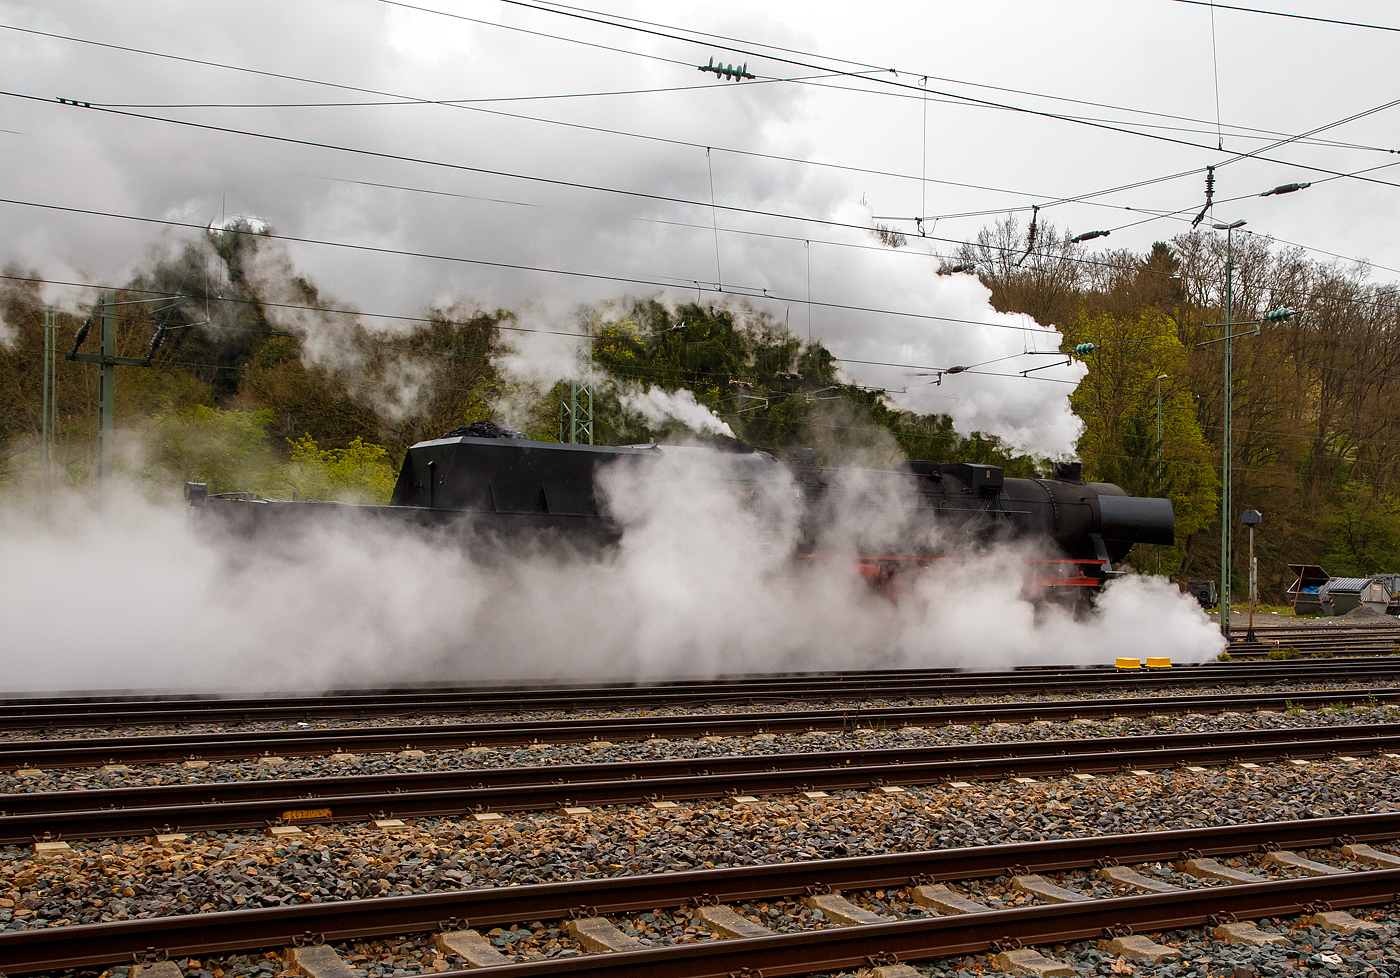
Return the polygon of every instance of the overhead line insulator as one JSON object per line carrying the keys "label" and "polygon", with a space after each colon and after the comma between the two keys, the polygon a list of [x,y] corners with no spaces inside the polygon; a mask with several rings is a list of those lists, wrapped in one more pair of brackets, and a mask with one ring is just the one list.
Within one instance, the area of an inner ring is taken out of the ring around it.
{"label": "overhead line insulator", "polygon": [[705,66],[698,66],[697,70],[712,73],[718,77],[727,78],[734,81],[756,79],[755,75],[747,71],[747,62],[736,68],[734,65],[715,64],[712,57]]}
{"label": "overhead line insulator", "polygon": [[1264,197],[1292,193],[1309,187],[1312,185],[1309,181],[1302,183],[1291,183],[1278,186],[1270,190],[1263,192],[1259,196]]}

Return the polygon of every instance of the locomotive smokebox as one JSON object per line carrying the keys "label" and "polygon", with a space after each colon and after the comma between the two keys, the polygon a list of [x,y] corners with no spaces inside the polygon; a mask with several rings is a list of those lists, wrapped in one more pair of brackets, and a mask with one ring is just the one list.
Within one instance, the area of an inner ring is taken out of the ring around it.
{"label": "locomotive smokebox", "polygon": [[1170,546],[1174,544],[1174,517],[1171,499],[1108,495],[1104,494],[1098,497],[1100,512],[1101,534],[1105,540]]}

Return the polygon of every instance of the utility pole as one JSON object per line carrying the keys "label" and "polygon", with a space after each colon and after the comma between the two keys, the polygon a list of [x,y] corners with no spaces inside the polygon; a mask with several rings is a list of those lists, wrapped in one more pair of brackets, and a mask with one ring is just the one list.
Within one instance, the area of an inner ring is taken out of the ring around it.
{"label": "utility pole", "polygon": [[[1243,219],[1229,224],[1212,224],[1213,229],[1227,231],[1227,251],[1225,297],[1225,324],[1225,336],[1217,341],[1224,341],[1223,372],[1224,399],[1222,450],[1221,538],[1221,579],[1220,610],[1222,634],[1229,640],[1231,547],[1232,539],[1232,382],[1233,314],[1232,304],[1233,270],[1232,231],[1247,224]],[[1280,309],[1266,314],[1263,320],[1255,320],[1238,325],[1255,325],[1255,329],[1244,335],[1258,335],[1261,321],[1282,322],[1296,314],[1292,310]],[[1192,224],[1193,228],[1211,211],[1214,188],[1214,167],[1210,167],[1207,179],[1207,203]],[[1262,197],[1292,193],[1310,187],[1311,183],[1292,183],[1277,186],[1258,195]],[[1199,342],[1198,349],[1208,344]]]}
{"label": "utility pole", "polygon": [[1232,385],[1233,311],[1232,307],[1233,265],[1232,238],[1233,231],[1247,223],[1241,220],[1228,225],[1214,225],[1215,229],[1227,231],[1227,252],[1226,273],[1223,371],[1224,407],[1222,452],[1220,625],[1222,634],[1229,639],[1232,524],[1231,470],[1232,464]]}
{"label": "utility pole", "polygon": [[114,442],[115,364],[111,362],[116,350],[116,318],[115,295],[108,294],[100,304],[100,358],[99,387],[98,476],[100,481],[110,480],[112,473],[112,459]]}
{"label": "utility pole", "polygon": [[46,307],[44,313],[44,339],[43,386],[42,392],[40,472],[42,489],[47,493],[56,457],[57,401],[57,329],[52,307]]}
{"label": "utility pole", "polygon": [[[1156,379],[1157,392],[1156,441],[1156,470],[1154,491],[1160,496],[1161,490],[1162,458],[1163,435],[1161,381],[1170,375],[1158,375]],[[1159,543],[1155,548],[1156,552],[1156,575],[1161,576],[1161,547]]]}
{"label": "utility pole", "polygon": [[[115,448],[114,441],[115,366],[151,366],[151,358],[116,357],[116,304],[115,293],[105,292],[100,294],[91,316],[78,331],[73,350],[65,357],[70,361],[95,363],[100,366],[99,389],[98,476],[101,483],[109,482],[112,474],[112,461]],[[100,351],[98,355],[78,353],[93,321],[98,319],[100,331]],[[151,351],[152,355],[157,345],[153,342]],[[141,302],[167,300],[137,300]],[[157,338],[164,334],[158,331]]]}
{"label": "utility pole", "polygon": [[573,444],[593,444],[593,403],[590,385],[574,380],[569,380],[567,392],[561,396],[560,440]]}
{"label": "utility pole", "polygon": [[[572,444],[593,444],[593,401],[590,383],[570,379],[566,393],[561,391],[560,441]],[[588,371],[591,376],[592,352],[591,328],[587,335],[588,347]]]}
{"label": "utility pole", "polygon": [[[1233,321],[1232,296],[1233,269],[1232,254],[1232,232],[1246,224],[1241,220],[1228,225],[1216,224],[1213,229],[1227,231],[1227,248],[1225,310],[1225,323],[1212,325],[1225,327],[1225,336],[1196,344],[1196,350],[1217,342],[1224,342],[1223,369],[1223,425],[1221,479],[1221,556],[1220,623],[1222,633],[1228,641],[1231,603],[1230,583],[1232,540],[1232,358],[1233,340],[1240,336],[1258,336],[1262,322],[1281,323],[1290,319],[1297,314],[1294,310],[1284,308],[1267,312],[1262,318],[1238,323]],[[1251,326],[1255,327],[1238,334],[1231,332],[1233,325]]]}

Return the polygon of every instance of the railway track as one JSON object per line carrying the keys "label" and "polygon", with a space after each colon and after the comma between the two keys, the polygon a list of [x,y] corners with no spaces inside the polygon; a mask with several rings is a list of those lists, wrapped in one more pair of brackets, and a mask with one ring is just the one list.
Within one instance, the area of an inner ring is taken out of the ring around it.
{"label": "railway track", "polygon": [[[1309,905],[1362,906],[1390,903],[1400,891],[1400,855],[1383,853],[1386,869],[1360,871],[1357,844],[1400,839],[1400,812],[1374,815],[900,854],[502,887],[0,931],[0,973],[17,974],[129,962],[133,955],[206,956],[225,952],[278,951],[280,970],[315,945],[390,935],[437,934],[439,940],[500,925],[553,919],[569,930],[612,927],[606,916],[682,907],[694,919],[754,900],[837,900],[882,888],[906,908],[921,902],[914,892],[946,882],[983,880],[1167,862],[1181,864],[1152,878],[1179,881],[1184,889],[1100,899],[889,919],[727,940],[689,938],[673,947],[621,943],[615,952],[511,964],[497,953],[469,974],[708,976],[797,974],[1074,941],[1132,929],[1141,934],[1240,917],[1290,916]],[[639,686],[610,684],[374,690],[237,700],[178,697],[45,697],[0,701],[0,730],[44,730],[45,737],[0,742],[0,768],[53,768],[431,750],[858,730],[1400,703],[1400,685],[1370,689],[1362,683],[1394,683],[1400,658],[1342,657],[1353,649],[1390,649],[1390,639],[1347,635],[1331,646],[1332,659],[1227,663],[1147,671],[1047,667],[997,674],[923,671],[748,677]],[[45,835],[77,840],[415,817],[471,820],[472,814],[807,793],[780,804],[820,807],[823,792],[886,792],[945,782],[1211,767],[1400,753],[1400,725],[1372,724],[1047,741],[1002,742],[345,776],[0,794],[0,845],[26,844]],[[1318,848],[1334,871],[1308,879],[1266,877],[1207,887],[1182,876],[1190,858]],[[61,739],[52,735],[69,728],[313,722],[309,729],[238,730]],[[1061,696],[1079,691],[1086,699],[895,706],[901,699]],[[325,722],[482,713],[466,722],[324,727]],[[572,711],[639,711],[674,707],[673,715],[568,716]],[[1258,691],[1260,686],[1339,685],[1336,689]],[[763,709],[779,702],[831,704],[817,709]],[[1169,695],[1198,685],[1212,688],[1204,695]],[[737,712],[697,712],[735,703]],[[725,936],[718,924],[699,937]]]}
{"label": "railway track", "polygon": [[1108,698],[980,704],[635,716],[304,729],[89,738],[0,741],[0,769],[94,767],[102,765],[176,763],[188,760],[237,760],[267,756],[313,756],[340,753],[388,753],[411,749],[446,750],[485,746],[519,746],[537,743],[585,743],[591,741],[635,741],[650,738],[734,737],[766,733],[846,732],[866,728],[1098,718],[1252,710],[1315,709],[1325,706],[1400,702],[1400,688],[1355,688],[1310,691],[1220,694],[1200,696]]}
{"label": "railway track", "polygon": [[[1400,855],[1366,845],[1400,838],[1400,812],[1108,836],[470,890],[215,913],[202,913],[0,932],[0,969],[11,975],[125,962],[150,954],[173,958],[304,945],[389,935],[437,932],[449,939],[520,921],[574,919],[574,929],[609,938],[608,914],[695,906],[717,936],[725,933],[719,908],[754,900],[805,895],[840,922],[844,893],[896,887],[903,902],[936,906],[942,915],[858,922],[798,933],[773,934],[756,927],[734,940],[701,939],[668,947],[623,946],[612,953],[512,964],[505,958],[469,973],[512,975],[653,975],[716,978],[732,975],[788,975],[979,952],[993,948],[1054,944],[1107,935],[1144,934],[1207,924],[1390,903],[1400,886]],[[1002,910],[970,904],[943,885],[1002,877],[1043,896],[1037,904]],[[1069,903],[1045,889],[1042,874],[1095,868],[1127,889],[1160,891],[1098,900],[1070,890]],[[1200,885],[1200,879],[1221,867],[1213,858],[1261,852],[1276,866],[1316,874],[1307,877],[1239,876],[1227,885]],[[1172,863],[1172,873],[1132,871],[1134,865]],[[1300,861],[1295,850],[1326,849]]]}
{"label": "railway track", "polygon": [[1298,656],[1329,659],[1391,656],[1400,639],[1386,639],[1382,641],[1359,641],[1346,643],[1325,639],[1284,639],[1273,641],[1258,641],[1251,643],[1242,640],[1231,643],[1227,650],[1232,659],[1245,661],[1268,659],[1271,653],[1297,652]]}
{"label": "railway track", "polygon": [[45,834],[70,839],[254,828],[280,823],[307,823],[431,816],[461,817],[475,811],[516,811],[720,798],[728,796],[852,790],[1028,776],[1116,773],[1125,770],[1311,759],[1400,752],[1400,724],[1350,725],[1128,737],[948,745],[849,751],[730,755],[721,757],[455,770],[413,774],[221,782],[48,792],[18,792],[0,796],[0,844],[25,844]]}
{"label": "railway track", "polygon": [[[749,676],[710,681],[675,681],[652,684],[584,684],[525,686],[433,687],[233,698],[185,696],[43,696],[0,699],[0,730],[20,730],[228,723],[374,718],[426,714],[505,714],[530,711],[591,711],[808,701],[894,700],[912,698],[1061,695],[1078,692],[1119,689],[1150,690],[1171,686],[1257,684],[1281,682],[1390,680],[1400,673],[1400,657],[1372,659],[1211,664],[1128,671],[1107,667],[1041,667],[998,673],[971,673],[936,670]],[[1230,654],[1265,656],[1272,645],[1246,648],[1237,644]]]}
{"label": "railway track", "polygon": [[1235,659],[1259,659],[1280,648],[1292,648],[1304,655],[1326,655],[1350,657],[1391,655],[1400,643],[1400,624],[1393,619],[1371,624],[1360,624],[1277,626],[1255,628],[1256,642],[1247,641],[1247,627],[1231,627],[1229,653]]}

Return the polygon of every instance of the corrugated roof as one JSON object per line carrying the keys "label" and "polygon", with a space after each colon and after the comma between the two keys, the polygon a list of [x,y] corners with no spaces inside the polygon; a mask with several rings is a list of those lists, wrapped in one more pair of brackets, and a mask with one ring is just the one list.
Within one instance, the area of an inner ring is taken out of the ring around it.
{"label": "corrugated roof", "polygon": [[1326,583],[1328,592],[1358,593],[1365,589],[1370,583],[1370,578],[1333,578]]}

